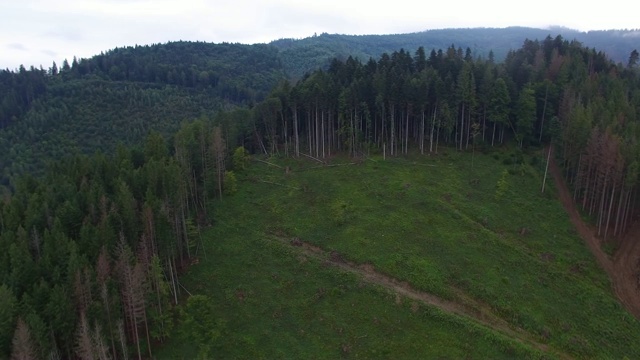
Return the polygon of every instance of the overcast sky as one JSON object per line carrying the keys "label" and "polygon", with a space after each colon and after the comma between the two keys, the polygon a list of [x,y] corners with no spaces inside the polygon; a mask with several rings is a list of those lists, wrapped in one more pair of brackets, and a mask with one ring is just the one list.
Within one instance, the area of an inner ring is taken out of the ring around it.
{"label": "overcast sky", "polygon": [[197,40],[211,42],[235,42],[248,43],[267,42],[280,38],[301,38],[324,32],[347,34],[381,34],[415,32],[424,30],[457,27],[503,27],[516,25],[545,28],[551,25],[559,25],[583,31],[609,29],[640,28],[640,18],[636,11],[602,3],[598,6],[588,6],[586,2],[549,0],[528,2],[495,0],[447,0],[435,1],[413,0],[374,1],[358,0],[300,0],[179,0],[0,0],[0,69],[15,69],[20,65],[49,68],[54,60],[60,65],[63,59],[88,57],[116,47],[157,43],[181,40]]}

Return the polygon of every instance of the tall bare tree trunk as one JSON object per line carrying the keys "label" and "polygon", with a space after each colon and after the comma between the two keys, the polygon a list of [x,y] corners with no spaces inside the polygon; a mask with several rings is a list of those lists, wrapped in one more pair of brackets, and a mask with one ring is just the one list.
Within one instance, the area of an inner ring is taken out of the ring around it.
{"label": "tall bare tree trunk", "polygon": [[408,147],[409,129],[409,112],[407,108],[406,118],[405,133],[405,147],[404,151],[405,155],[408,154]]}
{"label": "tall bare tree trunk", "polygon": [[435,125],[437,110],[437,102],[436,105],[435,104],[431,123],[430,140],[430,151],[428,152],[432,153],[433,151],[433,141],[434,135]]}
{"label": "tall bare tree trunk", "polygon": [[390,155],[392,156],[394,155],[394,151],[395,131],[395,118],[394,120],[395,114],[395,107],[392,103],[390,111],[391,120],[390,139]]}
{"label": "tall bare tree trunk", "polygon": [[467,127],[466,140],[465,150],[468,150],[469,142],[469,140],[471,136],[471,111],[468,111]]}
{"label": "tall bare tree trunk", "polygon": [[322,158],[324,158],[326,157],[325,148],[325,141],[326,137],[325,132],[325,113],[324,108],[321,112],[321,129],[322,135],[321,133],[322,145]]}
{"label": "tall bare tree trunk", "polygon": [[[438,151],[439,139],[440,127],[442,126],[438,126],[437,132],[436,135],[436,141],[435,152],[437,155]],[[435,118],[435,113],[434,115],[434,120]]]}
{"label": "tall bare tree trunk", "polygon": [[486,106],[483,106],[482,124],[482,140],[484,144],[485,139],[486,123],[486,115],[487,109],[486,111]]}
{"label": "tall bare tree trunk", "polygon": [[215,158],[216,163],[215,167],[216,167],[218,191],[220,197],[222,197],[222,193],[224,176],[225,166],[224,162],[226,145],[219,126],[215,126],[212,133],[211,144],[211,151]]}
{"label": "tall bare tree trunk", "polygon": [[168,256],[168,259],[167,264],[168,262],[170,276],[171,286],[173,290],[174,300],[174,305],[178,305],[178,290],[176,284],[176,279],[174,275],[174,269],[175,267],[172,258]]}
{"label": "tall bare tree trunk", "polygon": [[625,193],[624,186],[623,186],[619,194],[619,199],[617,208],[616,213],[614,231],[613,235],[616,236],[618,235],[618,230],[620,223],[621,215],[623,200],[625,197]]}
{"label": "tall bare tree trunk", "polygon": [[129,355],[127,349],[126,338],[125,325],[124,325],[122,320],[120,320],[117,326],[118,330],[119,340],[120,346],[122,353],[122,359],[127,360]]}
{"label": "tall bare tree trunk", "polygon": [[603,217],[604,207],[606,196],[606,189],[608,177],[608,173],[607,171],[602,189],[602,193],[598,212],[598,235],[602,234],[601,233],[601,230]]}
{"label": "tall bare tree trunk", "polygon": [[546,111],[548,94],[549,84],[547,84],[545,92],[545,97],[544,102],[542,115],[541,122],[540,133],[539,138],[539,142],[541,142],[541,140],[543,133],[543,129]]}
{"label": "tall bare tree trunk", "polygon": [[548,170],[550,159],[551,154],[552,150],[552,145],[549,145],[547,160],[545,168],[545,172],[544,174],[542,188],[541,193],[544,193],[545,189],[546,182]]}
{"label": "tall bare tree trunk", "polygon": [[492,148],[494,145],[495,133],[496,127],[496,123],[494,120],[493,125],[492,138],[491,143]]}
{"label": "tall bare tree trunk", "polygon": [[459,150],[462,150],[463,141],[464,125],[465,105],[464,101],[462,104],[461,115],[461,123],[459,131],[460,131],[459,146]]}
{"label": "tall bare tree trunk", "polygon": [[425,113],[426,112],[422,111],[421,116],[421,124],[420,143],[420,148],[421,154],[424,154],[424,147],[425,127]]}
{"label": "tall bare tree trunk", "polygon": [[605,226],[604,241],[606,241],[610,222],[611,213],[614,199],[615,195],[616,184],[615,181],[612,188],[612,192],[611,192],[609,205],[607,213],[607,218]]}
{"label": "tall bare tree trunk", "polygon": [[298,120],[298,113],[297,108],[295,105],[293,109],[293,113],[294,119],[293,117],[293,122],[295,137],[295,156],[298,157],[300,156],[299,151],[299,141]]}

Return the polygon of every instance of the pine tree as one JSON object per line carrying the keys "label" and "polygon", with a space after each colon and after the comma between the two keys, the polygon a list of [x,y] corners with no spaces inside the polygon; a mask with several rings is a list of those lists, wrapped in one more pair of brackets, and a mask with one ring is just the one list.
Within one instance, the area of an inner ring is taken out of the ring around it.
{"label": "pine tree", "polygon": [[494,145],[497,125],[500,126],[499,142],[502,142],[504,129],[508,122],[509,110],[510,102],[511,102],[507,86],[503,78],[497,78],[495,81],[491,89],[491,93],[488,110],[489,119],[493,122],[493,126],[491,144]]}
{"label": "pine tree", "polygon": [[521,90],[518,100],[517,111],[517,122],[516,120],[517,128],[516,127],[517,133],[516,135],[519,141],[520,147],[523,147],[523,144],[528,144],[531,138],[536,117],[536,106],[534,92],[534,90],[528,85]]}
{"label": "pine tree", "polygon": [[30,330],[24,320],[20,317],[17,322],[17,324],[12,343],[12,347],[11,360],[32,360],[37,358],[37,354],[31,334]]}
{"label": "pine tree", "polygon": [[215,159],[215,166],[217,177],[217,184],[219,196],[222,197],[223,184],[224,178],[225,166],[226,146],[225,141],[222,135],[222,131],[220,127],[216,126],[213,130],[211,137],[211,152]]}
{"label": "pine tree", "polygon": [[15,328],[15,318],[17,311],[17,301],[11,290],[5,283],[0,286],[0,358],[7,358],[9,357],[11,341],[11,335]]}
{"label": "pine tree", "polygon": [[75,353],[80,359],[85,360],[92,360],[96,359],[94,346],[91,337],[91,332],[84,311],[80,315],[80,322],[77,328],[76,343]]}

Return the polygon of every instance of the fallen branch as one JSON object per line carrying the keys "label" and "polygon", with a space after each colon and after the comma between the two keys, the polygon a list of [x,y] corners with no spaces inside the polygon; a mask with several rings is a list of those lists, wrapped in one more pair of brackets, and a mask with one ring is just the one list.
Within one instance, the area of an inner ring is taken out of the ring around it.
{"label": "fallen branch", "polygon": [[282,167],[276,164],[271,163],[263,160],[257,159],[253,159],[255,160],[272,166],[282,169]]}
{"label": "fallen branch", "polygon": [[178,282],[178,285],[184,289],[190,296],[193,296],[182,284]]}
{"label": "fallen branch", "polygon": [[333,164],[329,165],[315,166],[307,168],[304,170],[309,169],[314,169],[328,167],[346,166],[349,165],[355,165],[358,163],[344,163],[342,164]]}
{"label": "fallen branch", "polygon": [[286,185],[284,184],[273,182],[262,180],[256,180],[259,182],[276,185],[293,189],[297,190],[301,190],[300,188]]}
{"label": "fallen branch", "polygon": [[323,164],[325,164],[325,162],[321,160],[306,154],[302,153],[300,153],[300,154],[312,159],[319,162]]}

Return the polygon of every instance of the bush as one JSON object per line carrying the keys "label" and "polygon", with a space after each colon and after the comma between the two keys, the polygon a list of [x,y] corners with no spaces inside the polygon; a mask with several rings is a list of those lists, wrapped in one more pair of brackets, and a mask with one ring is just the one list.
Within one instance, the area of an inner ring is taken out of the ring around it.
{"label": "bush", "polygon": [[226,171],[224,175],[224,193],[227,195],[231,195],[236,193],[237,191],[237,179],[234,172],[232,171]]}
{"label": "bush", "polygon": [[502,198],[508,190],[509,188],[509,181],[508,183],[509,172],[505,169],[502,173],[501,177],[498,181],[496,186],[495,199],[498,200]]}
{"label": "bush", "polygon": [[233,154],[232,159],[233,169],[237,171],[240,171],[245,169],[248,164],[249,159],[249,155],[244,147],[240,146],[241,147],[236,148]]}
{"label": "bush", "polygon": [[333,203],[331,207],[332,215],[331,213],[333,219],[337,225],[343,225],[351,218],[353,211],[352,206],[348,203],[344,201],[340,200]]}
{"label": "bush", "polygon": [[207,358],[211,356],[212,346],[221,336],[225,324],[219,319],[213,306],[213,301],[204,295],[193,295],[187,301],[186,305],[180,312],[181,321],[186,325],[183,327],[184,331],[181,335],[185,339],[198,345],[198,358]]}

